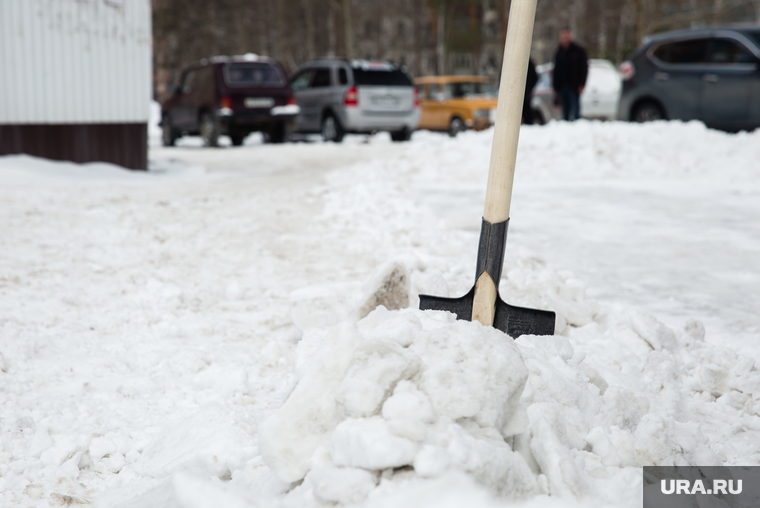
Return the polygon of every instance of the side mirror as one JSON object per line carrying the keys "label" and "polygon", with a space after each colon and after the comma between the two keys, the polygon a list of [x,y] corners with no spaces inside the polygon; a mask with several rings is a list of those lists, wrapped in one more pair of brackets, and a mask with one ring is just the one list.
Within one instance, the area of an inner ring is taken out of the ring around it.
{"label": "side mirror", "polygon": [[438,92],[434,94],[433,93],[433,98],[438,101],[440,102],[444,102],[446,98],[444,93],[442,92]]}

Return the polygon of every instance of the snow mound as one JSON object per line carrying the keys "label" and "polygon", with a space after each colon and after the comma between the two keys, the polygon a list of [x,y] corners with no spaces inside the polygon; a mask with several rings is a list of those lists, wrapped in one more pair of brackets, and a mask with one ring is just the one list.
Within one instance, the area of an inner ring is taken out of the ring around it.
{"label": "snow mound", "polygon": [[393,312],[380,306],[357,324],[346,322],[323,333],[305,337],[297,348],[296,369],[298,384],[282,408],[259,427],[259,447],[264,459],[282,481],[294,482],[305,478],[316,487],[315,494],[320,498],[324,483],[353,486],[351,494],[329,494],[322,497],[323,501],[356,500],[372,478],[372,488],[377,478],[367,473],[412,466],[421,477],[439,477],[452,469],[465,471],[496,492],[518,500],[538,492],[537,483],[525,459],[510,448],[505,439],[525,430],[527,415],[519,400],[529,374],[515,343],[496,330],[456,319],[451,314],[404,310]]}
{"label": "snow mound", "polygon": [[28,187],[70,185],[74,186],[91,185],[111,185],[163,183],[173,183],[179,180],[193,180],[206,177],[207,171],[204,167],[176,160],[150,160],[148,171],[131,170],[110,163],[96,162],[81,164],[65,161],[57,161],[21,154],[0,156],[0,181],[2,185]]}
{"label": "snow mound", "polygon": [[[698,121],[660,121],[645,124],[580,120],[576,122],[550,122],[543,126],[523,126],[520,131],[516,178],[517,183],[548,179],[566,181],[595,179],[616,180],[646,178],[692,178],[715,177],[757,181],[756,162],[760,156],[760,130],[731,134],[711,129]],[[436,175],[438,185],[451,178],[465,188],[472,182],[477,190],[484,190],[489,162],[493,129],[482,131],[466,131],[452,140],[424,132],[415,133],[415,145],[408,150],[413,153],[399,164],[417,164],[425,179]]]}
{"label": "snow mound", "polygon": [[744,454],[744,449],[760,432],[760,374],[751,359],[704,342],[704,327],[693,319],[681,330],[672,330],[650,316],[605,307],[589,299],[582,290],[567,288],[577,284],[536,263],[528,269],[511,268],[501,286],[513,289],[524,276],[544,281],[533,290],[551,295],[563,315],[562,336],[524,336],[515,341],[493,328],[455,319],[450,313],[405,309],[390,311],[381,305],[360,321],[346,320],[333,327],[306,331],[295,352],[295,386],[283,406],[259,426],[259,450],[265,463],[280,481],[294,485],[287,496],[298,504],[331,503],[391,506],[397,492],[410,500],[415,490],[442,479],[464,475],[491,495],[511,501],[551,498],[569,503],[591,500],[623,506],[640,506],[642,483],[640,465],[723,465]]}

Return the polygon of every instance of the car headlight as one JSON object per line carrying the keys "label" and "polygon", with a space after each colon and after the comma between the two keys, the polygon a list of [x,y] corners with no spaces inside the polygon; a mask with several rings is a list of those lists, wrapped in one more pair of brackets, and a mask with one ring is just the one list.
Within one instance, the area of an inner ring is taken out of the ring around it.
{"label": "car headlight", "polygon": [[489,118],[491,110],[489,109],[476,109],[474,112],[474,117],[477,118]]}

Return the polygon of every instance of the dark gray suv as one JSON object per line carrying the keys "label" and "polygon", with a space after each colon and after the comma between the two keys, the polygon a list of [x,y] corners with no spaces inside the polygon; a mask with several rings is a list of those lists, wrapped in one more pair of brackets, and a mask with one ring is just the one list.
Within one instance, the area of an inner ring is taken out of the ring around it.
{"label": "dark gray suv", "polygon": [[695,29],[667,32],[649,37],[620,68],[624,81],[618,112],[618,119],[642,122],[661,119],[700,120],[710,127],[729,131],[750,130],[760,127],[760,26]]}

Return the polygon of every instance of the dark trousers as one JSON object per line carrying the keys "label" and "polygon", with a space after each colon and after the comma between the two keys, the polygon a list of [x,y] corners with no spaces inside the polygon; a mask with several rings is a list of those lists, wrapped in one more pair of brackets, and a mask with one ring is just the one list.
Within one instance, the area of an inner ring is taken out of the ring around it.
{"label": "dark trousers", "polygon": [[577,90],[570,86],[565,85],[559,91],[563,112],[563,119],[567,121],[573,121],[580,118],[580,95]]}
{"label": "dark trousers", "polygon": [[524,124],[531,125],[534,123],[534,114],[531,105],[532,94],[528,92],[524,98],[522,114]]}

